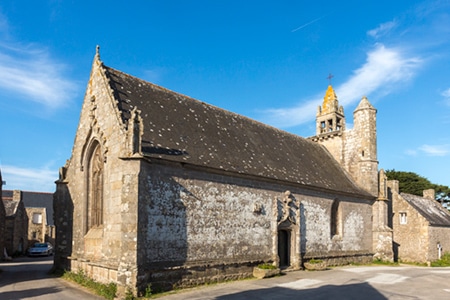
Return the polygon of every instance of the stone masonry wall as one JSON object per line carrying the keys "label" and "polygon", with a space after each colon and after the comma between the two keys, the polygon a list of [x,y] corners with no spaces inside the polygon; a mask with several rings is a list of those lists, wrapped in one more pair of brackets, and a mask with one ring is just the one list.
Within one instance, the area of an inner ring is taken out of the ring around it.
{"label": "stone masonry wall", "polygon": [[[30,245],[35,242],[46,242],[46,212],[45,208],[39,207],[40,208],[31,207],[27,207],[26,210],[28,217],[28,240]],[[39,220],[35,220],[34,215],[38,214],[41,216]]]}
{"label": "stone masonry wall", "polygon": [[377,149],[376,116],[376,110],[372,108],[365,108],[361,109],[357,108],[354,113],[354,127],[345,137],[345,163],[348,169],[359,186],[365,189],[374,196],[378,196],[378,172]]}
{"label": "stone masonry wall", "polygon": [[336,133],[338,134],[322,135],[321,135],[319,139],[318,138],[319,143],[323,145],[337,161],[341,164],[343,164],[344,159],[343,144],[344,143],[343,136],[344,133]]}
{"label": "stone masonry wall", "polygon": [[[394,232],[394,252],[397,252],[397,256],[400,261],[411,262],[418,262],[425,263],[427,260],[429,249],[429,230],[428,232],[429,225],[425,218],[420,215],[414,208],[397,193],[393,192],[393,218],[392,220]],[[400,213],[406,213],[406,224],[400,224]]]}
{"label": "stone masonry wall", "polygon": [[[231,177],[224,174],[209,174],[178,167],[160,166],[154,164],[142,170],[142,184],[139,208],[139,242],[138,247],[139,285],[144,288],[147,282],[162,284],[170,282],[172,286],[181,286],[197,284],[203,282],[250,276],[252,266],[262,261],[277,261],[277,225],[273,202],[277,199],[282,199],[284,191],[289,189],[294,197],[301,202],[300,209],[300,248],[304,255],[319,255],[334,258],[337,265],[340,257],[355,257],[361,255],[371,257],[372,244],[371,201],[345,197],[341,197],[343,234],[339,238],[330,235],[330,214],[332,202],[337,197],[330,194],[246,179]],[[262,206],[262,213],[255,213],[255,206]]]}
{"label": "stone masonry wall", "polygon": [[427,261],[434,261],[439,259],[438,249],[437,245],[440,244],[441,248],[441,256],[446,253],[450,253],[450,228],[446,227],[430,226],[429,229],[429,244],[428,249],[429,249],[427,257]]}

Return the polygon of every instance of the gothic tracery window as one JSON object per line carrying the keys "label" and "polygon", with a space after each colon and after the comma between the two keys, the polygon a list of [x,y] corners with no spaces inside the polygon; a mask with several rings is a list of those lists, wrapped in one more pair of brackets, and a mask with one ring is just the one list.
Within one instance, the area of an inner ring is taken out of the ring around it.
{"label": "gothic tracery window", "polygon": [[88,188],[88,201],[87,214],[88,230],[94,227],[102,226],[103,222],[103,171],[104,165],[102,157],[101,148],[99,144],[95,145],[89,161]]}

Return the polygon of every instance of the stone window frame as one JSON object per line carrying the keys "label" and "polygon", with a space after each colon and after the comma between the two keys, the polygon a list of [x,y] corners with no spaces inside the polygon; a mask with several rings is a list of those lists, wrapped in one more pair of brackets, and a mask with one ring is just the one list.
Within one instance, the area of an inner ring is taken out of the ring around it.
{"label": "stone window frame", "polygon": [[104,219],[104,168],[105,166],[102,147],[101,143],[97,139],[93,139],[89,145],[86,157],[86,165],[85,186],[86,198],[85,217],[86,227],[85,231],[86,233],[95,228],[102,228]]}
{"label": "stone window frame", "polygon": [[342,207],[340,199],[335,198],[331,206],[330,217],[330,232],[331,238],[340,238],[343,236],[342,219]]}
{"label": "stone window frame", "polygon": [[407,212],[399,212],[399,223],[402,225],[406,225],[407,223]]}

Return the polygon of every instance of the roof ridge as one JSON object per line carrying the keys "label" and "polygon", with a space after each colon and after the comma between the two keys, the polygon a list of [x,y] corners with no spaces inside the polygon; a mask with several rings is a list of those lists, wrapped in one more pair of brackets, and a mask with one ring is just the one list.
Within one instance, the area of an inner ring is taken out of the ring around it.
{"label": "roof ridge", "polygon": [[[54,194],[54,192],[48,192],[34,191],[22,190],[18,190],[21,191],[23,193],[28,193],[43,194]],[[4,189],[1,191],[6,192],[12,192],[15,190],[8,190]]]}

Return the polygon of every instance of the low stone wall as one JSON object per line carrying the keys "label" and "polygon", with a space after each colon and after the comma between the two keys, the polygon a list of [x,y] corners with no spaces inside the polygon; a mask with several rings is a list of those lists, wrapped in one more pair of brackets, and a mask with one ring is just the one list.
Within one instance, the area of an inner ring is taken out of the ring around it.
{"label": "low stone wall", "polygon": [[188,266],[173,267],[169,268],[154,270],[149,270],[142,272],[139,277],[142,278],[146,278],[146,282],[141,281],[138,290],[143,291],[149,283],[154,291],[165,291],[180,288],[185,288],[205,284],[236,280],[253,277],[253,268],[262,262],[251,263],[242,263],[224,264]]}
{"label": "low stone wall", "polygon": [[311,253],[305,254],[303,257],[303,262],[313,259],[323,260],[327,266],[341,266],[351,264],[370,264],[373,260],[373,253],[361,252],[357,252],[353,253],[349,253],[335,254]]}
{"label": "low stone wall", "polygon": [[118,273],[117,268],[111,267],[106,267],[106,266],[81,260],[73,259],[68,259],[68,263],[70,266],[70,272],[76,273],[81,270],[87,276],[98,282],[106,284],[113,282],[114,283],[118,283]]}

